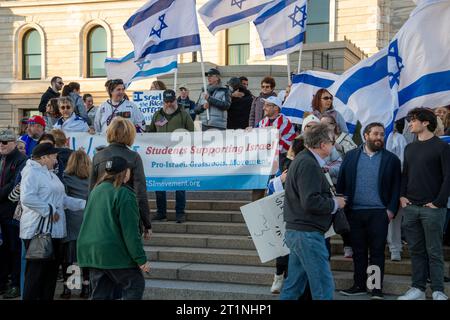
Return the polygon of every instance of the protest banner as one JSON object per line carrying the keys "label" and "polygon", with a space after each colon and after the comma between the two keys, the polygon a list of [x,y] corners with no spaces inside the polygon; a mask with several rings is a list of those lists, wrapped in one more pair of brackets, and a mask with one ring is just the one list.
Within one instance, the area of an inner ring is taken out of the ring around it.
{"label": "protest banner", "polygon": [[150,125],[153,116],[159,109],[163,107],[163,100],[162,95],[164,91],[162,90],[153,90],[151,91],[137,91],[133,92],[133,101],[140,109],[144,116],[146,125]]}
{"label": "protest banner", "polygon": [[[290,253],[285,241],[285,235],[286,229],[283,214],[285,191],[276,193],[246,205],[240,208],[249,231],[256,248],[261,261],[263,263],[267,262]],[[335,235],[332,226],[329,231],[325,234],[325,238]]]}
{"label": "protest banner", "polygon": [[[278,130],[265,129],[254,129],[250,131],[236,130],[197,132],[178,131],[171,133],[147,133],[137,134],[134,145],[130,148],[139,153],[142,159],[147,182],[147,190],[151,191],[170,190],[236,190],[262,189],[266,187],[269,176],[277,170]],[[83,147],[91,158],[96,153],[95,148],[107,144],[105,135],[91,135],[87,133],[68,133],[69,147],[74,150]]]}

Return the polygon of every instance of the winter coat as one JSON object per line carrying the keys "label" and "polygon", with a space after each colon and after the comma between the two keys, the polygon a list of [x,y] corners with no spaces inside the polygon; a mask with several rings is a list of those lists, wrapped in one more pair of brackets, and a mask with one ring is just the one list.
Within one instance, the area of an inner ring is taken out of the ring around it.
{"label": "winter coat", "polygon": [[[89,184],[89,179],[82,179],[76,176],[64,174],[64,179],[66,187],[66,192],[68,196],[79,199],[87,200],[88,196]],[[70,241],[77,240],[78,236],[83,220],[84,210],[66,210],[66,217],[67,235],[64,241]]]}
{"label": "winter coat", "polygon": [[189,115],[185,110],[183,106],[179,105],[177,109],[174,113],[169,115],[165,113],[163,108],[159,109],[154,115],[152,119],[151,123],[149,127],[149,132],[172,132],[178,129],[184,129],[190,131],[194,131],[194,124],[191,117]]}
{"label": "winter coat", "polygon": [[[231,93],[228,87],[222,86],[219,82],[219,85],[215,86],[208,85],[207,92],[209,96],[207,101],[201,97],[195,109],[195,113],[200,115],[200,119],[203,125],[224,129],[228,128],[227,127],[227,120],[228,116],[227,111],[230,107],[231,103]],[[209,113],[210,121],[207,120],[207,113],[203,106],[207,102],[209,103]]]}
{"label": "winter coat", "polygon": [[236,90],[245,94],[242,98],[236,98],[232,97],[230,109],[228,110],[228,114],[227,129],[245,129],[248,125],[251,107],[253,102],[253,97],[250,91],[241,86]]}

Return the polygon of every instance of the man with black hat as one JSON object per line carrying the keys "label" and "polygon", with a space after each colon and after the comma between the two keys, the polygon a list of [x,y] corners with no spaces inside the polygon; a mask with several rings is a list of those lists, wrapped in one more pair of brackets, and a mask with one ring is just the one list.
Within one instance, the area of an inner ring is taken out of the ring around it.
{"label": "man with black hat", "polygon": [[[195,109],[196,114],[199,114],[202,122],[203,131],[213,128],[215,129],[224,130],[227,128],[227,117],[228,119],[227,111],[230,107],[231,103],[231,93],[228,87],[222,85],[219,70],[212,68],[204,74],[208,77],[207,93],[202,93]],[[209,118],[208,114],[207,110],[209,110]]]}
{"label": "man with black hat", "polygon": [[[152,121],[149,127],[149,132],[154,132],[163,133],[172,132],[178,129],[184,129],[188,131],[194,131],[194,124],[190,116],[181,105],[177,105],[176,100],[176,93],[172,90],[165,90],[163,93],[163,99],[164,103],[163,107],[154,114]],[[177,223],[182,223],[185,219],[185,212],[186,198],[185,191],[176,191],[176,219]],[[165,191],[156,191],[157,209],[157,214],[154,220],[166,221],[166,214],[167,204]]]}
{"label": "man with black hat", "polygon": [[[16,140],[17,138],[12,129],[0,130],[0,225],[3,235],[3,243],[0,247],[0,294],[6,293],[2,297],[6,299],[19,297],[20,293],[20,272],[21,250],[21,244],[19,236],[19,225],[17,221],[13,221],[13,217],[17,203],[11,202],[8,198],[9,193],[13,190],[16,178],[25,164],[27,158],[16,148]],[[9,290],[7,290],[8,274],[11,274],[11,284]]]}
{"label": "man with black hat", "polygon": [[232,97],[231,102],[232,101],[228,112],[227,129],[245,129],[248,125],[249,117],[252,104],[253,100],[253,97],[251,93],[246,87],[241,84],[241,80],[236,77],[232,77],[228,82],[229,87],[232,92],[231,97]]}

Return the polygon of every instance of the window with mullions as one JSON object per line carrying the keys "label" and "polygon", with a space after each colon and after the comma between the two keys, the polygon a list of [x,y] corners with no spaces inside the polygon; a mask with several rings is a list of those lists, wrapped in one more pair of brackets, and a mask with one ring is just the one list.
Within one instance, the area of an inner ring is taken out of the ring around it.
{"label": "window with mullions", "polygon": [[23,64],[22,62],[23,69],[23,73],[22,75],[24,80],[41,79],[41,41],[39,33],[34,29],[27,31],[23,38]]}
{"label": "window with mullions", "polygon": [[327,42],[329,41],[330,15],[330,0],[308,0],[308,19],[307,24],[305,41],[306,43]]}
{"label": "window with mullions", "polygon": [[106,77],[106,71],[104,66],[104,62],[107,55],[107,37],[105,29],[101,26],[97,26],[90,31],[87,38],[87,75],[89,78],[100,77]]}
{"label": "window with mullions", "polygon": [[227,65],[246,65],[249,58],[250,40],[250,34],[249,23],[245,23],[231,28],[227,30]]}

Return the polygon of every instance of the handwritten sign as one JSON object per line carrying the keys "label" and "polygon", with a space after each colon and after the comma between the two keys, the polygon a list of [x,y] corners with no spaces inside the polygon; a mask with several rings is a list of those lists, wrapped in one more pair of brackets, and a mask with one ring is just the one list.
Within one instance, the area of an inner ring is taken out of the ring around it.
{"label": "handwritten sign", "polygon": [[163,107],[163,90],[155,90],[153,91],[135,91],[133,94],[133,102],[137,104],[144,116],[146,124],[150,125],[153,116],[159,109]]}
{"label": "handwritten sign", "polygon": [[[290,253],[290,251],[286,244],[285,237],[286,230],[283,213],[285,191],[276,193],[246,205],[240,208],[256,248],[261,261],[263,263],[267,262]],[[335,231],[331,228],[325,235],[325,238],[335,235]]]}

